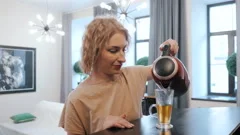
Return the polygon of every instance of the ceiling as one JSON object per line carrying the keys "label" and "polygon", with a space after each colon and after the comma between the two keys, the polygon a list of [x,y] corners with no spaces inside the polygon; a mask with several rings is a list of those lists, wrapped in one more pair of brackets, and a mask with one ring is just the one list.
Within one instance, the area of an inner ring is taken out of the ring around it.
{"label": "ceiling", "polygon": [[23,3],[30,4],[39,7],[46,8],[48,4],[48,8],[51,10],[53,10],[66,13],[68,12],[72,12],[85,9],[88,8],[98,5],[102,2],[110,2],[114,0],[14,0]]}
{"label": "ceiling", "polygon": [[[102,2],[113,2],[113,0],[14,0],[23,3],[29,4],[40,7],[45,8],[47,7],[47,3],[50,10],[53,10],[65,13],[67,13],[82,10],[87,8],[91,8],[91,7],[99,5]],[[219,3],[217,2],[228,1],[234,1],[232,0],[204,0],[206,4]],[[138,2],[147,1],[149,0],[135,0],[135,2]]]}

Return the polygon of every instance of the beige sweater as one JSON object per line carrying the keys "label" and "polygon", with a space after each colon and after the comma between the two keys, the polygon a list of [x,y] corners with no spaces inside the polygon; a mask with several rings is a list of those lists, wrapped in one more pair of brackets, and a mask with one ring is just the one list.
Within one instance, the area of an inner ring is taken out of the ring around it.
{"label": "beige sweater", "polygon": [[142,66],[133,66],[133,67],[122,68],[122,73],[119,80],[111,83],[98,84],[94,85],[88,85],[83,83],[79,85],[76,89],[70,93],[64,107],[60,121],[59,125],[64,128],[67,132],[75,134],[82,134],[80,135],[90,134],[98,131],[103,130],[103,122],[105,117],[109,115],[119,116],[123,114],[127,114],[127,120],[130,121],[140,118],[142,116],[142,112],[141,101],[145,91],[145,86],[149,72],[148,67]]}

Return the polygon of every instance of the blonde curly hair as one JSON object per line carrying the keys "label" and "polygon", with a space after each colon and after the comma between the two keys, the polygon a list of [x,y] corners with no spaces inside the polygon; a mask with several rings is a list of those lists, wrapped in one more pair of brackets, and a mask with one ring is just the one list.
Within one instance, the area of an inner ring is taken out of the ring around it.
{"label": "blonde curly hair", "polygon": [[83,37],[83,42],[81,52],[82,57],[81,64],[81,68],[84,73],[89,74],[91,74],[90,73],[100,54],[104,48],[108,43],[111,37],[115,34],[120,32],[124,34],[129,45],[130,39],[130,37],[127,29],[125,29],[123,25],[115,18],[111,16],[103,17],[97,16],[99,17],[94,18],[94,19],[87,27],[85,31],[85,33]]}

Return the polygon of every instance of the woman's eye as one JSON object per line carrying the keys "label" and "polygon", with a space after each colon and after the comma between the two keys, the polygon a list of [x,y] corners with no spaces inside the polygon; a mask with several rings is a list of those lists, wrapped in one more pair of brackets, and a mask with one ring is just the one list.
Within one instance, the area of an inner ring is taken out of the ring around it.
{"label": "woman's eye", "polygon": [[114,49],[110,49],[109,52],[114,53],[115,53],[119,50]]}

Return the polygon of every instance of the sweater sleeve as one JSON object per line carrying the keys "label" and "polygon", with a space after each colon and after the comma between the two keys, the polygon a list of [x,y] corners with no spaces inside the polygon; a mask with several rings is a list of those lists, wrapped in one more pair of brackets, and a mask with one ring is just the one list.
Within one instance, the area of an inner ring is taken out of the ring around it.
{"label": "sweater sleeve", "polygon": [[[83,135],[87,134],[87,130],[84,124],[84,122],[87,117],[84,116],[84,112],[87,112],[81,104],[76,104],[76,102],[74,101],[68,100],[66,103],[62,112],[62,115],[60,121],[59,126],[64,128],[65,131],[69,133]],[[81,110],[81,112],[78,111]]]}
{"label": "sweater sleeve", "polygon": [[123,73],[126,78],[127,81],[132,91],[134,91],[134,93],[139,93],[141,97],[142,97],[146,90],[146,85],[147,79],[150,73],[149,70],[150,67],[148,66],[132,66],[130,67],[126,67],[123,69]]}

